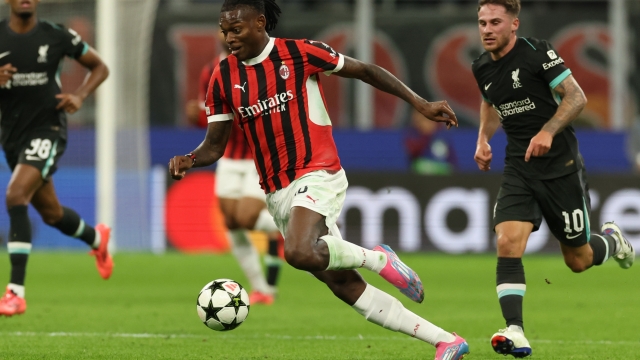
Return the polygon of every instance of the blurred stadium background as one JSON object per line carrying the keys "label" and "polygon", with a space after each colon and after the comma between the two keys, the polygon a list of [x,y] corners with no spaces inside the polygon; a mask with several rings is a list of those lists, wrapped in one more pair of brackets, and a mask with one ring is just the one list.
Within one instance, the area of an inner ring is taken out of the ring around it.
{"label": "blurred stadium background", "polygon": [[[491,173],[481,174],[473,162],[480,98],[469,64],[482,52],[476,25],[476,1],[451,0],[279,0],[283,14],[273,36],[322,40],[341,52],[385,67],[429,100],[447,99],[461,119],[460,128],[447,131],[437,127],[415,128],[412,113],[406,104],[351,81],[330,76],[323,83],[341,159],[351,184],[340,223],[348,240],[370,247],[383,241],[404,251],[488,252],[494,249],[490,227],[491,211],[499,184],[505,140],[501,132],[492,141],[495,158]],[[222,252],[228,249],[223,222],[213,195],[213,168],[191,173],[184,181],[172,183],[166,166],[171,155],[188,153],[202,141],[204,130],[190,126],[185,118],[186,101],[196,98],[199,70],[220,51],[216,36],[220,0],[41,0],[39,17],[72,27],[105,58],[112,71],[111,77],[77,114],[70,116],[69,146],[55,179],[60,199],[88,219],[112,223],[117,250],[163,253],[168,250]],[[640,49],[640,4],[637,0],[567,1],[524,0],[519,35],[550,39],[588,96],[589,105],[574,123],[590,177],[594,231],[602,221],[615,219],[636,247],[640,247]],[[84,249],[83,244],[67,238],[42,223],[32,211],[35,249]],[[556,251],[557,244],[544,226],[530,240],[528,252]],[[85,75],[81,67],[68,60],[62,70],[63,89],[74,89]],[[0,235],[5,238],[9,227],[8,216],[0,216]],[[0,183],[7,184],[10,174],[5,162],[0,169]],[[3,3],[0,14],[6,16],[9,8]]]}

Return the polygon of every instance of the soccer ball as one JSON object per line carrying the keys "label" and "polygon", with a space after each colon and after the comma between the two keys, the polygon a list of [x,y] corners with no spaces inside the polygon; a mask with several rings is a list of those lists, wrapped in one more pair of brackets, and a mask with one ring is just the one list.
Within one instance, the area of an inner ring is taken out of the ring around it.
{"label": "soccer ball", "polygon": [[241,285],[233,280],[227,279],[217,279],[206,284],[200,292],[197,298],[197,313],[203,323],[211,329],[218,331],[224,331],[233,330],[244,322],[248,315],[250,306],[247,292]]}

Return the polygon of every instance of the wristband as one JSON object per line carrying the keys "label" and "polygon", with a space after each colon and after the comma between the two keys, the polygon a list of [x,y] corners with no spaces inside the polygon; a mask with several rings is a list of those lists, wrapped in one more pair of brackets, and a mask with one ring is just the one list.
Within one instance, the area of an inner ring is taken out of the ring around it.
{"label": "wristband", "polygon": [[196,155],[192,152],[189,153],[185,155],[185,156],[190,158],[192,161],[192,166],[195,165],[196,161]]}

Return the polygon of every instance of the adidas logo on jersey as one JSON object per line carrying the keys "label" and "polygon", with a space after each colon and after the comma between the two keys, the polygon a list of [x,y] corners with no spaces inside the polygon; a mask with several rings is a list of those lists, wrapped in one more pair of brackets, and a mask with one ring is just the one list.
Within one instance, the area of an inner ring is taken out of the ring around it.
{"label": "adidas logo on jersey", "polygon": [[564,62],[564,61],[561,57],[547,63],[543,63],[543,69],[546,70],[547,70],[559,64],[565,63]]}
{"label": "adidas logo on jersey", "polygon": [[291,89],[286,92],[280,93],[276,95],[265,100],[258,100],[257,104],[247,107],[239,107],[238,112],[243,118],[250,117],[254,117],[258,116],[262,114],[269,114],[274,113],[281,112],[286,110],[286,103],[294,98],[292,91]]}

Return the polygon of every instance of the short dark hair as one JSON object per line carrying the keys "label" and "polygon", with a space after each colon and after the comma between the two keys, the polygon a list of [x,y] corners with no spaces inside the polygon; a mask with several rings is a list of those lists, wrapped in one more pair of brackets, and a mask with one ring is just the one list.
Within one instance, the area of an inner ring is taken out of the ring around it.
{"label": "short dark hair", "polygon": [[499,5],[504,7],[507,13],[511,14],[517,18],[521,9],[521,5],[520,0],[479,0],[478,7],[478,12],[482,6],[489,4]]}
{"label": "short dark hair", "polygon": [[267,21],[265,28],[266,31],[269,32],[275,29],[277,24],[279,15],[281,14],[281,10],[275,0],[225,0],[221,8],[221,12],[231,11],[243,7],[250,7],[256,10],[260,14],[264,15]]}

